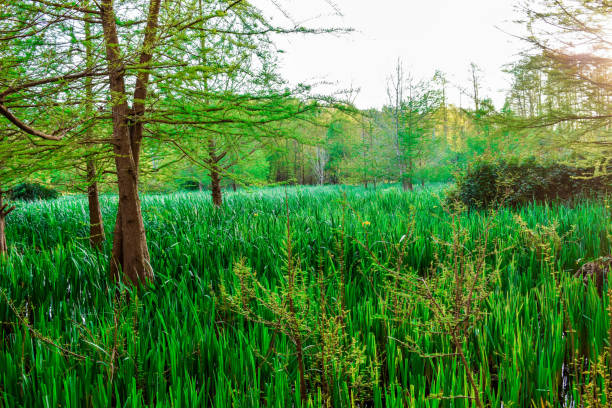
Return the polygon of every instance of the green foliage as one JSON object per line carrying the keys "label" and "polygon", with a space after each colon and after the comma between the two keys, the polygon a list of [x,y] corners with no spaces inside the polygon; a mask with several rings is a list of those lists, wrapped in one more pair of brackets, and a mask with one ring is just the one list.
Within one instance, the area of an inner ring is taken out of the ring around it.
{"label": "green foliage", "polygon": [[49,188],[37,183],[22,183],[10,189],[10,198],[13,200],[29,201],[42,200],[49,200],[58,198],[61,194],[56,190]]}
{"label": "green foliage", "polygon": [[194,191],[199,190],[201,185],[200,182],[193,180],[187,180],[183,182],[182,181],[180,188],[185,191]]}
{"label": "green foliage", "polygon": [[486,161],[480,161],[470,164],[465,172],[457,176],[455,190],[452,194],[452,199],[457,199],[470,208],[480,209],[503,204],[513,206],[523,205],[532,202],[548,202],[554,200],[569,200],[581,196],[592,196],[605,193],[610,189],[612,178],[608,175],[604,174],[593,176],[595,170],[572,167],[568,165],[557,163],[540,164],[534,158],[521,161],[517,160],[508,161],[500,160],[494,162]]}
{"label": "green foliage", "polygon": [[612,4],[605,0],[556,0],[552,1],[527,1],[517,7],[523,14],[523,25],[526,30],[524,40],[530,44],[517,62],[509,66],[507,72],[513,75],[513,85],[507,100],[508,112],[502,120],[505,126],[515,132],[526,133],[531,141],[530,145],[546,154],[567,155],[569,151],[579,157],[583,167],[597,166],[604,162],[609,164],[612,153],[610,142],[612,135],[612,84],[611,77],[612,67],[612,43],[609,39],[612,34],[612,27],[609,18],[612,12]]}
{"label": "green foliage", "polygon": [[[376,191],[355,187],[300,187],[288,189],[294,259],[299,259],[295,290],[299,316],[307,316],[305,353],[308,401],[301,403],[295,345],[286,333],[234,313],[247,300],[251,315],[274,322],[275,311],[288,310],[282,301],[267,304],[287,293],[287,230],[284,188],[229,193],[222,209],[214,209],[207,192],[144,196],[142,204],[156,282],[135,296],[115,299],[116,287],[107,279],[110,242],[102,252],[89,249],[86,198],[72,197],[23,204],[6,219],[10,247],[7,262],[0,261],[0,287],[23,319],[19,319],[4,298],[0,296],[0,406],[115,406],[324,407],[320,369],[315,362],[323,360],[319,338],[325,338],[330,396],[333,406],[446,407],[468,408],[467,400],[439,400],[432,397],[469,395],[465,368],[455,356],[432,360],[424,355],[454,353],[454,347],[432,327],[412,323],[432,322],[428,304],[415,302],[408,315],[393,307],[394,292],[389,292],[389,274],[372,262],[370,254],[356,241],[370,242],[370,249],[387,269],[396,269],[396,243],[405,243],[401,272],[416,279],[428,276],[443,283],[433,299],[447,301],[443,291],[452,291],[453,250],[443,243],[453,241],[453,229],[448,216],[440,206],[439,189],[404,193],[396,186],[382,186]],[[567,397],[580,407],[580,379],[563,376],[570,343],[564,321],[571,320],[583,361],[598,362],[606,346],[609,297],[600,298],[594,285],[573,277],[579,257],[588,261],[610,253],[611,214],[604,201],[577,201],[573,207],[534,204],[512,210],[504,207],[496,213],[472,212],[460,217],[461,243],[469,253],[478,253],[478,240],[488,219],[493,216],[489,248],[514,248],[486,261],[488,270],[497,269],[499,278],[477,296],[488,295],[479,303],[478,318],[471,320],[463,349],[486,406],[562,405]],[[564,300],[559,299],[556,281],[536,249],[532,249],[514,215],[519,215],[530,229],[538,230],[537,224],[554,224],[562,245],[554,236],[554,260]],[[117,197],[102,196],[102,210],[106,227],[113,228]],[[222,281],[235,301],[232,313],[217,301]],[[353,379],[371,380],[371,388],[357,395],[351,387]],[[328,313],[317,324],[323,286]],[[342,298],[344,302],[344,323],[336,322]],[[343,191],[352,209],[343,217]],[[71,357],[45,340],[86,358]],[[442,267],[440,275],[430,274],[432,263]],[[473,282],[473,269],[465,269],[466,282]],[[344,246],[338,243],[344,229]],[[559,313],[565,303],[568,315]],[[408,225],[413,233],[405,239]],[[320,254],[324,247],[332,256]],[[358,365],[360,372],[347,370]]]}

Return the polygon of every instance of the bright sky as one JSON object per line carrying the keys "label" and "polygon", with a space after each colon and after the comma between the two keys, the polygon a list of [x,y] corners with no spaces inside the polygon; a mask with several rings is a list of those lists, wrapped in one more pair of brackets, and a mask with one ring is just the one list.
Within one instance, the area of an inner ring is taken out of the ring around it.
{"label": "bright sky", "polygon": [[[311,36],[281,36],[277,38],[278,47],[286,52],[282,57],[281,72],[290,83],[333,82],[318,90],[330,92],[336,89],[361,88],[354,102],[359,108],[380,107],[387,102],[386,88],[387,80],[398,58],[402,60],[406,71],[410,71],[416,78],[431,78],[437,68],[446,73],[451,82],[465,87],[469,85],[468,66],[473,61],[482,68],[484,80],[482,95],[493,99],[497,107],[502,106],[510,78],[501,71],[503,65],[515,61],[517,52],[524,46],[521,41],[501,31],[520,32],[520,27],[512,23],[517,17],[513,9],[514,0],[283,0],[256,0],[251,2],[273,17],[276,23],[288,22],[273,3],[280,5],[294,21],[312,27],[352,27],[355,32],[338,36],[329,35]],[[451,88],[448,95],[452,103],[460,104],[460,91]],[[338,16],[330,5],[331,1],[343,15]],[[464,95],[461,100],[465,106],[470,102]]]}

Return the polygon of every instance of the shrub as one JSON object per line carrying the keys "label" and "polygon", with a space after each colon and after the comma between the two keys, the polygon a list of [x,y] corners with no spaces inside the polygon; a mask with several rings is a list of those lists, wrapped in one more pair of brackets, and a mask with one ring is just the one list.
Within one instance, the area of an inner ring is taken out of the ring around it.
{"label": "shrub", "polygon": [[36,183],[22,183],[11,189],[10,196],[11,200],[33,201],[38,200],[46,200],[59,198],[60,194],[57,190],[51,189]]}
{"label": "shrub", "polygon": [[199,182],[195,180],[187,180],[180,184],[180,189],[186,191],[195,191],[200,190],[201,186]]}
{"label": "shrub", "polygon": [[593,177],[593,169],[578,168],[558,163],[538,163],[534,158],[522,161],[515,160],[491,162],[481,161],[470,164],[464,173],[456,176],[456,188],[449,193],[449,199],[453,201],[460,201],[471,209],[481,209],[491,207],[501,203],[512,206],[517,206],[532,202],[546,202],[554,200],[568,200],[580,196],[594,196],[608,191],[612,181],[612,177],[608,175]]}

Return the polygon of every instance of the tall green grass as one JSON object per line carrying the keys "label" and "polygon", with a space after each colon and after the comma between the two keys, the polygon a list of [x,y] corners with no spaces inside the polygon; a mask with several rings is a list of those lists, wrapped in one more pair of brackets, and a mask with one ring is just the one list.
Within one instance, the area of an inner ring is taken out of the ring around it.
{"label": "tall green grass", "polygon": [[[375,191],[356,187],[300,187],[274,188],[227,194],[225,206],[215,210],[207,194],[191,193],[144,197],[142,204],[156,282],[153,287],[118,301],[107,271],[110,243],[99,253],[88,248],[87,199],[74,197],[23,205],[8,218],[8,241],[12,246],[8,258],[0,263],[0,286],[18,314],[0,297],[0,405],[33,407],[132,406],[300,407],[322,405],[321,392],[310,388],[308,402],[300,402],[296,361],[292,346],[283,335],[274,340],[275,353],[267,355],[273,335],[270,329],[219,311],[215,299],[221,281],[232,282],[231,266],[242,257],[253,268],[262,284],[273,291],[283,277],[286,229],[285,198],[289,206],[294,248],[307,272],[314,277],[321,254],[326,268],[335,267],[327,252],[346,260],[344,297],[349,314],[345,322],[348,335],[362,344],[376,380],[370,395],[357,405],[349,385],[340,381],[333,383],[333,406],[416,407],[467,407],[473,404],[465,399],[440,400],[431,395],[468,395],[465,371],[455,357],[432,362],[410,351],[397,340],[417,334],[409,324],[385,325],[387,310],[376,295],[384,289],[384,277],[355,239],[363,239],[365,219],[374,253],[390,261],[390,243],[398,243],[415,213],[414,240],[408,245],[405,267],[425,271],[439,253],[446,251],[431,238],[449,239],[451,233],[437,188],[404,193],[393,186]],[[548,402],[554,407],[579,398],[579,389],[564,373],[569,357],[569,346],[554,280],[532,249],[524,247],[514,217],[517,212],[530,226],[557,221],[560,234],[568,234],[556,260],[569,310],[583,355],[593,361],[606,347],[608,298],[600,299],[594,286],[584,287],[581,280],[572,277],[578,262],[610,254],[610,212],[602,202],[586,201],[568,207],[558,204],[529,206],[516,210],[503,209],[498,213],[491,233],[497,246],[513,248],[501,254],[501,272],[486,306],[487,314],[475,330],[467,350],[486,403],[491,406],[529,406]],[[103,215],[109,238],[116,208],[116,197],[102,197]],[[472,213],[462,219],[466,229],[476,238],[488,214]],[[449,349],[444,339],[421,335],[417,340],[424,351]],[[82,355],[85,359],[66,357],[44,338]],[[341,227],[343,196],[361,219],[349,211]],[[335,243],[342,227],[347,237],[343,255]],[[108,353],[115,345],[118,359],[112,370]]]}

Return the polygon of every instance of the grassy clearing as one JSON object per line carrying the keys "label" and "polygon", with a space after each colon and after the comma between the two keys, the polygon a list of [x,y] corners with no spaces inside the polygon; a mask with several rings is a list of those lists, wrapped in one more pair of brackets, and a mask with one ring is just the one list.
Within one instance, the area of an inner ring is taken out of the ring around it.
{"label": "grassy clearing", "polygon": [[[274,330],[221,309],[217,297],[222,281],[231,292],[239,283],[231,269],[242,257],[265,289],[273,293],[284,283],[286,236],[285,189],[274,188],[229,194],[222,210],[213,209],[208,195],[196,193],[144,197],[143,207],[156,283],[152,289],[116,299],[107,278],[108,246],[100,254],[87,248],[86,199],[68,198],[25,205],[8,218],[8,239],[12,247],[8,260],[0,264],[0,287],[5,295],[0,301],[0,401],[7,406],[141,406],[315,406],[323,405],[322,391],[317,389],[316,336],[305,337],[305,356],[309,401],[301,403],[296,357],[288,336],[274,334]],[[364,359],[351,364],[367,382],[358,392],[350,375],[333,376],[329,389],[333,406],[416,407],[473,406],[473,400],[443,398],[469,394],[465,370],[456,357],[429,359],[406,348],[402,339],[410,338],[425,352],[451,351],[452,347],[445,337],[414,331],[413,319],[427,320],[426,309],[416,308],[403,322],[390,324],[393,310],[386,295],[386,277],[359,244],[367,229],[374,254],[392,266],[391,243],[399,242],[414,218],[414,239],[407,244],[403,268],[426,272],[436,256],[448,257],[448,250],[431,238],[449,240],[452,232],[436,189],[404,193],[393,187],[374,191],[356,187],[301,187],[288,189],[293,250],[302,269],[301,282],[316,281],[322,269],[326,277],[325,296],[331,309],[343,299],[348,313],[344,319],[345,338],[353,340]],[[491,231],[492,245],[510,249],[487,261],[498,262],[500,272],[484,305],[486,313],[473,330],[466,351],[486,405],[523,406],[546,403],[555,406],[580,398],[582,379],[565,375],[570,360],[577,355],[594,362],[606,345],[608,325],[608,297],[600,298],[592,284],[585,289],[580,279],[571,277],[579,259],[590,260],[610,253],[610,211],[603,202],[586,201],[570,207],[532,205],[516,211],[500,210]],[[514,216],[518,214],[531,228],[556,221],[558,234],[566,235],[554,262],[563,291],[559,296],[550,267],[526,244]],[[469,235],[477,237],[488,215],[474,212],[460,221]],[[115,197],[103,197],[103,214],[108,230],[114,223]],[[567,317],[575,330],[575,352],[571,352],[562,305],[567,304]],[[343,193],[354,212],[346,211],[343,246],[337,244],[342,231]],[[313,292],[301,304],[316,309],[322,300]],[[68,357],[58,346],[77,354]],[[344,273],[340,277],[340,259],[344,259]]]}

